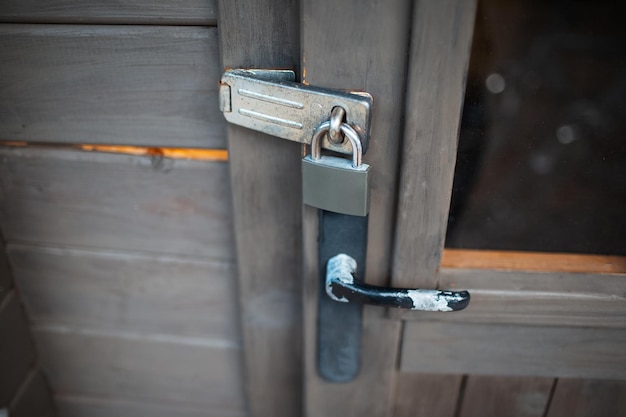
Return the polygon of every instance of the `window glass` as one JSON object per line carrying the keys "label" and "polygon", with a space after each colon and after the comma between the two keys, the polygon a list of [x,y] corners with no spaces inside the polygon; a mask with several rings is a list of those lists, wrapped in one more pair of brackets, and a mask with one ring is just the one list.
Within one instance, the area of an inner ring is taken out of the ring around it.
{"label": "window glass", "polygon": [[613,254],[626,255],[626,21],[626,2],[574,1],[485,0],[479,2],[467,84],[446,245],[455,248]]}

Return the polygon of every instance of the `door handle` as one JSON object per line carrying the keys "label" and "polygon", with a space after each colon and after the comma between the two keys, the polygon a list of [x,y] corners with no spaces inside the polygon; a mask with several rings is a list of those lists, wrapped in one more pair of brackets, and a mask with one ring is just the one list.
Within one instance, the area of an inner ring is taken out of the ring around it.
{"label": "door handle", "polygon": [[326,293],[330,298],[338,302],[368,304],[394,308],[399,308],[424,311],[437,311],[442,312],[463,310],[469,304],[470,294],[466,291],[451,291],[416,289],[394,288],[375,286],[367,284],[356,277],[357,269],[357,261],[349,255],[341,253],[330,259],[327,264],[325,285]]}
{"label": "door handle", "polygon": [[338,383],[351,381],[359,375],[362,322],[362,309],[364,304],[372,304],[386,307],[428,311],[445,312],[460,311],[469,305],[470,295],[467,291],[454,291],[379,287],[367,284],[362,279],[365,273],[369,216],[354,216],[322,210],[318,210],[319,224],[318,249],[318,311],[317,334],[317,373],[325,380]]}

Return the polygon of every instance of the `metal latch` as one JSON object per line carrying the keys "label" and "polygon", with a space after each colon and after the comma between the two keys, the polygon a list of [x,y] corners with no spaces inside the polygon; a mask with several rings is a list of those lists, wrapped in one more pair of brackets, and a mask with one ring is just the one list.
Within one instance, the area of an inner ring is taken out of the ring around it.
{"label": "metal latch", "polygon": [[[228,122],[266,133],[270,135],[305,144],[310,144],[315,131],[323,122],[327,121],[334,108],[339,107],[345,110],[345,122],[358,132],[364,153],[367,149],[370,133],[372,98],[368,93],[337,90],[295,83],[295,72],[288,70],[255,70],[234,69],[224,72],[220,84],[220,108]],[[326,134],[321,143],[322,148],[345,154],[353,154],[350,141],[346,140],[333,143]]]}

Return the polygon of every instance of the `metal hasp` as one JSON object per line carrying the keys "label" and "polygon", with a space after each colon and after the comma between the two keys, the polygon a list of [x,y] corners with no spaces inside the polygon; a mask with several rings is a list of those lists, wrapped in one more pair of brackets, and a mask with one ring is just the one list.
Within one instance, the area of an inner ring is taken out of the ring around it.
{"label": "metal hasp", "polygon": [[[360,138],[365,153],[369,142],[372,98],[368,93],[352,92],[317,87],[296,83],[294,71],[285,70],[231,69],[224,72],[220,82],[220,109],[228,122],[266,133],[270,135],[305,144],[310,144],[314,133],[319,126],[327,120],[336,107],[344,109],[338,113],[345,118],[345,122],[356,131]],[[352,154],[352,148],[348,140],[337,140],[335,136],[333,143],[326,134],[321,143],[322,148],[345,154]]]}
{"label": "metal hasp", "polygon": [[458,311],[466,308],[470,300],[470,294],[466,291],[450,291],[415,289],[391,288],[373,286],[356,279],[357,269],[357,261],[349,255],[341,253],[328,260],[326,271],[325,290],[327,295],[333,300],[346,303],[351,302],[356,303],[377,305],[387,307],[426,311],[437,311],[441,312]]}

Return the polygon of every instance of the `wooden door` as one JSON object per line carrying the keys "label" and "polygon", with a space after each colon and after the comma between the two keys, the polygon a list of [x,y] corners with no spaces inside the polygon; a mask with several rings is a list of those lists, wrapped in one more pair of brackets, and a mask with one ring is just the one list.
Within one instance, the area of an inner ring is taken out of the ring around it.
{"label": "wooden door", "polygon": [[464,93],[476,8],[475,2],[449,1],[370,3],[345,1],[291,2],[222,2],[220,14],[223,67],[290,68],[296,70],[300,82],[327,87],[367,91],[374,96],[372,142],[365,159],[373,168],[366,281],[371,284],[402,287],[467,289],[473,294],[469,309],[453,314],[388,311],[367,305],[364,309],[361,373],[354,381],[343,384],[326,382],[317,375],[315,358],[317,307],[317,210],[301,206],[299,167],[302,147],[234,126],[228,128],[248,395],[252,415],[363,416],[502,416],[511,415],[540,416],[575,415],[618,415],[625,387],[626,370],[624,318],[624,258],[616,256],[569,255],[444,249]]}

